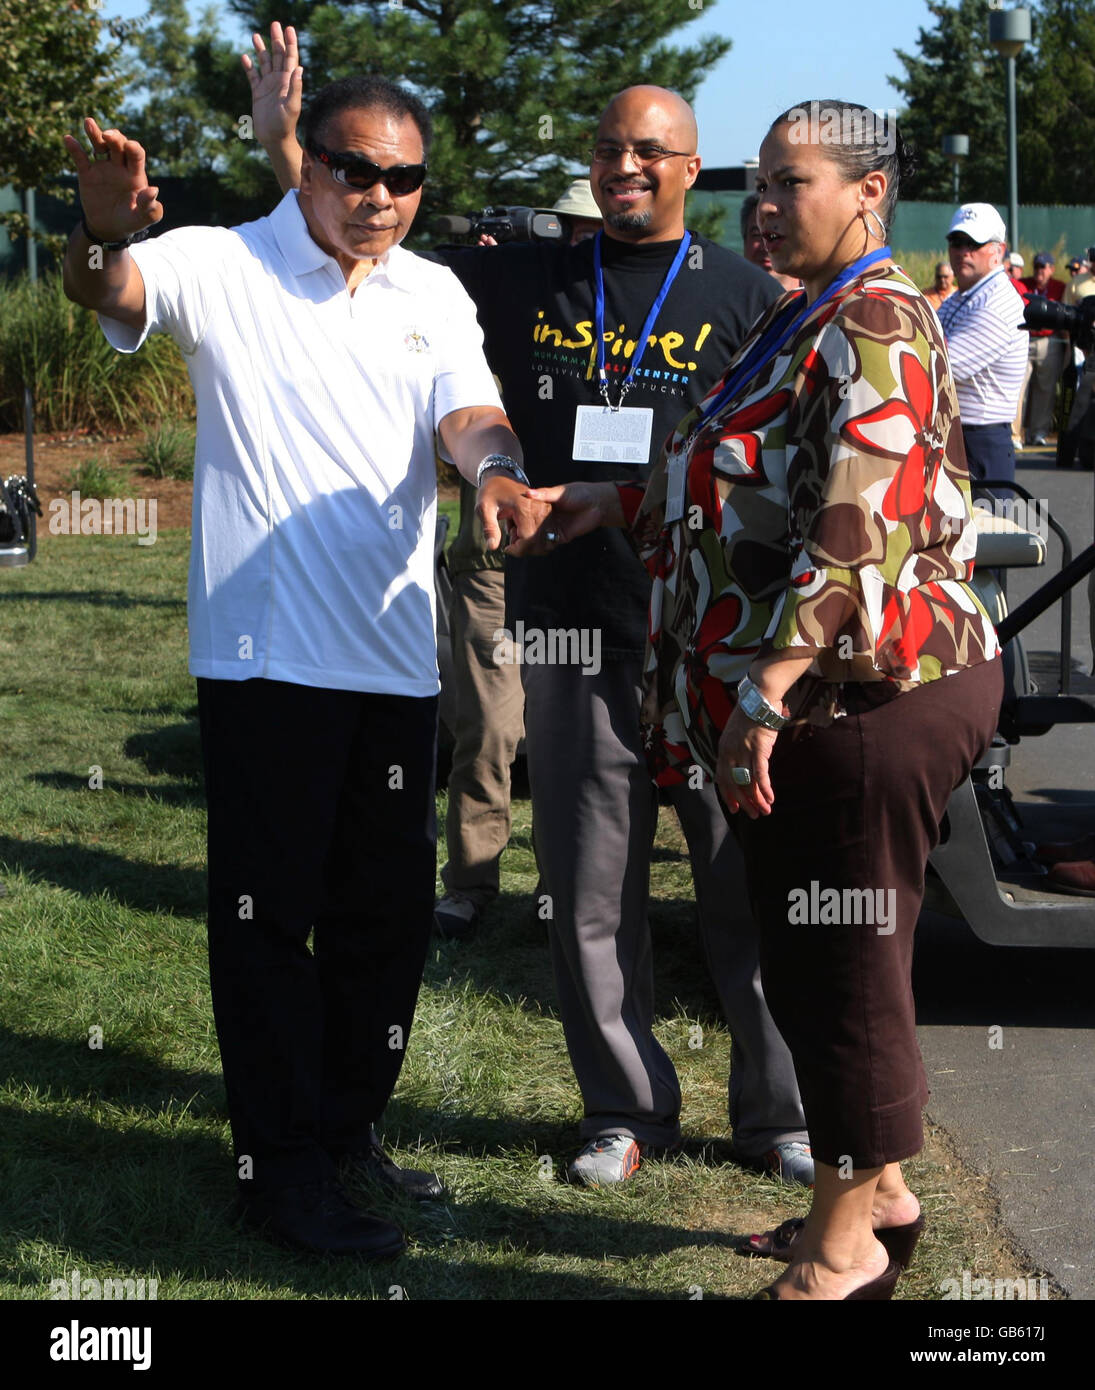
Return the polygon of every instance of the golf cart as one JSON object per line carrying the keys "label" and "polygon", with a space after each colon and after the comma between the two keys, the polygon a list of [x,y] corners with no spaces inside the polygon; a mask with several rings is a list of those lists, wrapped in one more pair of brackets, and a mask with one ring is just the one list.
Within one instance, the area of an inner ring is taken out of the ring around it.
{"label": "golf cart", "polygon": [[[1017,514],[1039,512],[1062,545],[1063,569],[1010,614],[997,571],[1045,564],[1047,548],[1044,536],[1005,517],[975,508],[978,530],[977,565],[973,585],[994,620],[1003,649],[1005,691],[998,732],[988,753],[951,798],[942,828],[941,842],[930,857],[924,906],[965,919],[978,937],[993,945],[1057,947],[1095,947],[1095,899],[1055,893],[1046,881],[1047,869],[1032,856],[1034,848],[1005,782],[1012,746],[1067,722],[1095,724],[1095,693],[1072,693],[1071,628],[1071,590],[1095,568],[1095,544],[1073,558],[1070,540],[1060,524],[1017,483],[989,480],[984,484],[998,493],[1006,489],[1027,504],[1016,508]],[[1019,634],[1059,599],[1061,625],[1059,661],[1032,665]],[[1077,835],[1095,826],[1080,826]]]}

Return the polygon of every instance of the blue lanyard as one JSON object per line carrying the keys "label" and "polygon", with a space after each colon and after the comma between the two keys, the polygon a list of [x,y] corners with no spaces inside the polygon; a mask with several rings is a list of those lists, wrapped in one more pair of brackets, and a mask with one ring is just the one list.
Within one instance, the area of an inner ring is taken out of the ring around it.
{"label": "blue lanyard", "polygon": [[597,232],[594,243],[594,256],[596,299],[597,367],[601,394],[610,409],[620,410],[627,392],[632,386],[649,337],[672,284],[680,270],[691,241],[691,233],[686,230],[678,250],[643,325],[634,356],[622,385],[619,403],[614,408],[609,401],[605,360],[604,320],[605,298],[601,251],[603,232]]}
{"label": "blue lanyard", "polygon": [[825,303],[836,295],[852,280],[872,265],[893,255],[889,246],[871,252],[852,263],[829,285],[818,299],[795,313],[796,300],[776,319],[727,380],[723,388],[691,431],[690,439],[695,439],[715,414],[737,393],[744,384],[755,376],[777,356],[780,350],[808,318]]}

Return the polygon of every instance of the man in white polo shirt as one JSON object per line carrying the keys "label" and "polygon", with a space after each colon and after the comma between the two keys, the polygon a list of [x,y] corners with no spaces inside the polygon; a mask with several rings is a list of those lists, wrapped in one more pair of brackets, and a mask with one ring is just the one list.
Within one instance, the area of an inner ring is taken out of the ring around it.
{"label": "man in white polo shirt", "polygon": [[303,181],[267,218],[234,229],[186,227],[129,251],[129,242],[163,215],[139,145],[86,121],[92,159],[68,136],[80,183],[83,221],[70,240],[63,270],[68,297],[99,312],[105,336],[121,351],[135,351],[152,330],[171,333],[186,357],[199,405],[189,590],[190,667],[197,684],[208,807],[210,981],[245,1220],[304,1250],[386,1257],[403,1248],[399,1228],[358,1211],[339,1182],[371,1178],[418,1198],[442,1195],[436,1177],[395,1167],[373,1129],[393,1090],[410,1030],[432,919],[435,871],[434,760],[438,684],[434,624],[435,435],[466,479],[481,481],[480,507],[488,543],[498,544],[500,518],[540,515],[523,494],[520,452],[486,365],[473,305],[451,272],[399,247],[418,207],[430,137],[430,117],[416,98],[380,78],[351,78],[318,92],[308,113]]}
{"label": "man in white polo shirt", "polygon": [[958,401],[971,484],[988,479],[1015,480],[1015,463],[1012,428],[1024,382],[1028,352],[1028,336],[1022,331],[1023,303],[1002,265],[1007,235],[1003,221],[993,205],[972,202],[956,209],[947,236],[950,262],[955,274],[958,290],[939,306],[938,317],[943,328]]}

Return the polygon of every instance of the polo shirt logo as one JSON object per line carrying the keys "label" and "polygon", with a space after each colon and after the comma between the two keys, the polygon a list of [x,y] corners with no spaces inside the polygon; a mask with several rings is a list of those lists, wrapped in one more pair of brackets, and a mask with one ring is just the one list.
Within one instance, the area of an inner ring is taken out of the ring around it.
{"label": "polo shirt logo", "polygon": [[429,350],[429,343],[425,335],[415,329],[411,329],[404,337],[404,344],[408,351],[419,353],[425,352]]}

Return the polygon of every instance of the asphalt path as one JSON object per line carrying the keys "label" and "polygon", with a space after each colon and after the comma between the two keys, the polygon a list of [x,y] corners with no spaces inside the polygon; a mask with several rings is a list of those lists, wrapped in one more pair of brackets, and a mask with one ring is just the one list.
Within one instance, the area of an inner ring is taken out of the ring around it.
{"label": "asphalt path", "polygon": [[[1007,1230],[1027,1261],[1023,1274],[1049,1274],[1072,1299],[1095,1299],[1095,899],[1090,900],[1092,950],[1013,948],[985,945],[961,922],[926,912],[921,919],[914,972],[920,1041],[932,1093],[927,1113],[949,1133],[962,1160],[989,1180]],[[1007,781],[1024,824],[1023,837],[1036,841],[1072,839],[1095,829],[1095,724],[1063,725],[1014,747]],[[1092,543],[1095,502],[1095,473],[1055,468],[1052,452],[1022,453],[1017,478],[1066,527],[1075,553]],[[1094,690],[1086,581],[1073,590],[1072,641],[1074,691]],[[1054,537],[1045,567],[1009,571],[1008,594],[1012,608],[1060,568],[1060,548]],[[1028,652],[1057,652],[1060,640],[1060,605],[1055,605],[1021,636]],[[999,1277],[1010,1270],[971,1269],[971,1278]]]}

